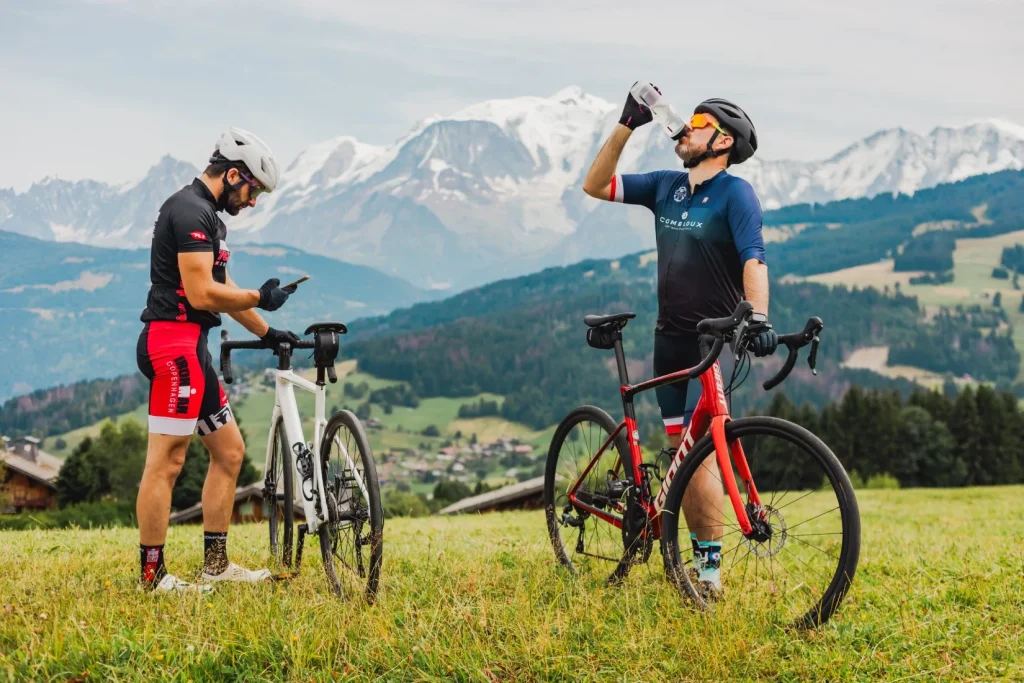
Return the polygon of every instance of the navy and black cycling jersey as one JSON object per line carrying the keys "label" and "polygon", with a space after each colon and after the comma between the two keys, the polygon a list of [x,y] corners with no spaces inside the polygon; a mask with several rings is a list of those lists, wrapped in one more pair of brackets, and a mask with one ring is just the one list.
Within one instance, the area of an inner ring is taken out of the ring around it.
{"label": "navy and black cycling jersey", "polygon": [[703,319],[729,316],[743,297],[743,265],[752,258],[766,263],[762,231],[762,211],[753,189],[748,182],[723,171],[696,186],[691,194],[687,172],[665,170],[644,174],[614,176],[611,187],[611,200],[645,206],[654,212],[658,258],[658,334],[691,335],[696,333],[696,324]]}
{"label": "navy and black cycling jersey", "polygon": [[161,207],[154,228],[151,252],[151,288],[141,318],[142,322],[171,321],[196,323],[205,328],[215,327],[221,324],[220,313],[197,310],[190,305],[186,297],[178,264],[178,253],[214,252],[213,280],[224,285],[226,281],[226,266],[231,254],[226,244],[226,226],[217,214],[214,196],[200,179],[195,179],[192,184],[183,188],[167,199]]}

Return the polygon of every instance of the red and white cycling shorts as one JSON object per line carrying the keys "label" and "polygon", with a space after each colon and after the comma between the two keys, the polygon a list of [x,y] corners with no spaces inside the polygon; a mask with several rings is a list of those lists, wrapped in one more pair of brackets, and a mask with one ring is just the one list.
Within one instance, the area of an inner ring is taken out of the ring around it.
{"label": "red and white cycling shorts", "polygon": [[207,344],[208,328],[189,322],[153,321],[145,324],[137,345],[137,360],[140,370],[151,382],[149,406],[149,433],[184,436],[196,433],[203,435],[210,434],[233,420],[233,415],[217,376]]}

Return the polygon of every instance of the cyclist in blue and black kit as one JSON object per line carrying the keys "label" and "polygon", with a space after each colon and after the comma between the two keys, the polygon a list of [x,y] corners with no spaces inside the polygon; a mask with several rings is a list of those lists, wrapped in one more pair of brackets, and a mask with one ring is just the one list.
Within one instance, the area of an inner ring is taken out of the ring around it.
{"label": "cyclist in blue and black kit", "polygon": [[[757,322],[767,323],[768,277],[762,230],[762,210],[750,183],[726,172],[727,167],[748,160],[757,149],[757,135],[752,121],[740,107],[724,99],[709,99],[699,104],[674,149],[687,170],[665,170],[642,174],[615,174],[624,146],[636,128],[652,121],[652,113],[629,95],[619,123],[590,168],[582,189],[597,199],[645,206],[654,213],[658,260],[658,316],[655,334],[654,371],[658,377],[698,365],[701,359],[696,328],[700,319],[730,316],[741,299],[751,301]],[[714,463],[696,474],[684,496],[684,511],[690,532],[701,588],[714,593],[721,590],[718,561],[721,553],[721,478]],[[657,398],[671,445],[677,448],[700,394],[700,383],[681,382],[657,388]],[[774,353],[779,339],[768,324],[754,340],[753,350],[758,357]]]}

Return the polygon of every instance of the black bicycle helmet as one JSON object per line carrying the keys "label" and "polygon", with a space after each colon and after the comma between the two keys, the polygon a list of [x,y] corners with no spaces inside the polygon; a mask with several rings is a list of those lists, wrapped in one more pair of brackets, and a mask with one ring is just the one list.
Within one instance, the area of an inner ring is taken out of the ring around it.
{"label": "black bicycle helmet", "polygon": [[713,115],[725,129],[732,133],[734,141],[729,160],[731,164],[739,164],[753,156],[758,147],[756,130],[749,116],[737,105],[723,98],[712,98],[704,101],[695,108],[694,113],[708,113]]}

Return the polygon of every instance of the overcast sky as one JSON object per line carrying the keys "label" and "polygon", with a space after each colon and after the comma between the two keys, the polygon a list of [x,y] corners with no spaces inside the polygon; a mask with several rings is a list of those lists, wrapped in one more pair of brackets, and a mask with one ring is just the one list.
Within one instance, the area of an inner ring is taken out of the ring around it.
{"label": "overcast sky", "polygon": [[726,96],[745,106],[758,126],[764,158],[821,159],[877,129],[898,126],[924,133],[936,126],[996,117],[1024,124],[1024,92],[1019,71],[1024,64],[1024,2],[1013,0],[732,0],[720,3],[602,0],[260,0],[199,2],[194,0],[0,0],[0,186],[23,190],[46,175],[120,182],[137,179],[166,152],[200,165],[222,129],[236,124],[263,136],[287,165],[306,144],[345,133],[375,144],[389,144],[423,118],[488,98],[551,94],[572,84],[618,104],[638,77],[656,82],[681,111],[708,96]]}

